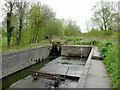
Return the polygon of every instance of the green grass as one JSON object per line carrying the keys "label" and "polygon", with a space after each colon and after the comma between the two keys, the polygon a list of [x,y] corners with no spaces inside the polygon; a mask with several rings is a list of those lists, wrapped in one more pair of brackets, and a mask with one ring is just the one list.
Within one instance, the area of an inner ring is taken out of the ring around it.
{"label": "green grass", "polygon": [[82,37],[68,37],[63,39],[65,40],[63,41],[74,41],[72,40],[78,41],[82,40]]}
{"label": "green grass", "polygon": [[[1,37],[0,40],[2,42],[1,47],[2,47],[2,51],[0,53],[4,53],[17,51],[22,50],[30,49],[36,47],[38,47],[42,45],[46,45],[50,44],[48,40],[43,40],[39,43],[35,43],[31,44],[24,43],[24,39],[21,44],[22,45],[16,46],[15,43],[15,39],[14,41],[12,37],[11,39],[11,43],[10,48],[7,48],[7,38],[5,37]],[[63,43],[68,40],[71,40],[69,42],[70,44],[68,45],[73,45],[71,44],[76,45],[80,44],[79,43],[82,39],[82,37],[67,37],[69,38],[65,38],[59,41],[62,43]],[[75,39],[76,43],[73,43],[73,42]],[[84,44],[84,42],[82,42],[80,43]],[[55,43],[58,41],[54,41]]]}
{"label": "green grass", "polygon": [[[7,38],[6,37],[2,37],[1,39],[0,37],[0,42],[2,42],[0,45],[1,48],[2,46],[2,51],[0,53],[5,53],[17,51],[22,50],[30,49],[36,47],[38,47],[44,45],[49,45],[49,41],[48,40],[44,40],[39,43],[34,43],[36,44],[32,43],[34,44],[28,44],[16,46],[12,46],[11,44],[10,48],[7,48]],[[11,40],[11,42],[12,42],[12,41]]]}
{"label": "green grass", "polygon": [[120,78],[118,71],[118,43],[112,43],[112,45],[106,46],[107,44],[107,42],[103,43],[102,42],[99,46],[101,52],[101,56],[105,57],[104,58],[104,63],[108,71],[108,75],[111,79],[111,84],[113,88],[118,88],[119,86],[118,81]]}
{"label": "green grass", "polygon": [[0,37],[0,43],[1,41],[0,47],[3,47],[1,48],[7,47],[7,38],[5,37]]}
{"label": "green grass", "polygon": [[75,41],[69,43],[69,45],[96,45],[97,43],[97,41],[95,40],[90,40],[89,42],[77,41],[73,42]]}

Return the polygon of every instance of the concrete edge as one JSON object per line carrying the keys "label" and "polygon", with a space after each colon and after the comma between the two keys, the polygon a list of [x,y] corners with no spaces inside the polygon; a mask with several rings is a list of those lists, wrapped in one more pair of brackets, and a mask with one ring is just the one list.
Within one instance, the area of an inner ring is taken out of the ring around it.
{"label": "concrete edge", "polygon": [[[7,58],[11,58],[11,57],[14,53],[14,57],[15,55],[19,55],[21,53],[31,50],[35,50],[45,48],[49,49],[48,53],[46,54],[45,55],[45,56],[40,57],[41,60],[44,59],[48,58],[50,51],[50,47],[52,46],[48,45],[44,45],[46,46],[43,46],[32,48],[31,49],[18,51],[6,53],[2,54],[2,58],[4,55],[7,55]],[[2,72],[3,70],[1,70],[1,69],[0,67],[1,72],[2,73],[0,73],[1,75],[2,74],[1,76],[0,74],[0,78],[1,79],[5,77],[15,73],[19,71],[32,65],[38,63],[38,61],[37,62],[29,64],[29,65],[22,67],[24,68],[16,69],[16,72],[15,70],[12,72],[8,74],[4,75],[3,74]],[[4,59],[0,59],[0,66],[2,66],[3,66],[3,60]],[[34,58],[32,59],[37,59],[37,60],[40,58]],[[2,67],[2,68],[2,69],[4,68]],[[1,80],[0,82],[1,84]],[[0,55],[1,55],[1,54],[0,53]],[[5,57],[5,59],[6,59],[6,58]],[[2,63],[1,64],[1,62],[2,62]]]}
{"label": "concrete edge", "polygon": [[10,86],[9,88],[13,88],[17,85],[21,83],[22,83],[22,81],[26,80],[32,77],[30,74],[29,76],[28,76],[23,79],[19,80],[11,85]]}
{"label": "concrete edge", "polygon": [[31,50],[34,50],[47,47],[50,48],[50,45],[43,45],[45,46],[34,47],[30,49],[28,49],[16,51],[5,53],[0,54],[1,55],[3,56],[4,55],[16,53],[16,54],[19,53]]}
{"label": "concrete edge", "polygon": [[63,45],[61,46],[70,47],[74,47],[72,46],[79,47],[93,47],[90,45]]}
{"label": "concrete edge", "polygon": [[81,75],[80,74],[80,79],[79,80],[76,88],[85,88],[85,84],[86,82],[87,76],[91,62],[92,54],[93,56],[94,47],[94,45],[91,50],[90,54],[88,58],[84,68],[83,67],[83,71]]}

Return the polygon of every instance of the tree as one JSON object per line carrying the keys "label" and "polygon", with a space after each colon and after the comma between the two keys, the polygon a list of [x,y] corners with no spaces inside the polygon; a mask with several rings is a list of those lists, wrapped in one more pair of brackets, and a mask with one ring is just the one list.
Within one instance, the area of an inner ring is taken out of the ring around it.
{"label": "tree", "polygon": [[113,29],[114,25],[113,26],[113,22],[116,22],[114,21],[116,18],[115,14],[116,16],[117,12],[115,5],[117,3],[109,2],[105,2],[101,1],[99,2],[92,8],[93,14],[92,20],[97,29],[102,30],[100,31],[104,30],[107,31]]}
{"label": "tree", "polygon": [[86,27],[87,32],[91,32],[90,31],[93,27],[91,23],[91,21],[86,21],[88,20],[85,21]]}
{"label": "tree", "polygon": [[60,22],[58,21],[60,20],[55,19],[51,19],[47,22],[49,23],[47,24],[45,29],[46,33],[44,34],[49,35],[53,35],[60,36],[61,35],[61,31],[62,27]]}
{"label": "tree", "polygon": [[81,31],[80,32],[80,27],[76,25],[76,22],[71,20],[68,20],[67,25],[65,27],[65,35],[68,36],[76,36],[80,35]]}
{"label": "tree", "polygon": [[8,10],[7,17],[7,43],[8,49],[10,47],[11,35],[14,28],[11,22],[12,22],[12,17],[11,19],[13,12],[12,13],[14,4],[13,2],[8,2],[7,4],[6,2],[6,7],[7,5],[9,12]]}
{"label": "tree", "polygon": [[16,7],[18,8],[17,12],[19,16],[19,31],[18,35],[19,35],[17,38],[16,43],[17,41],[17,45],[19,45],[21,41],[21,33],[23,26],[23,19],[25,12],[26,6],[27,8],[27,3],[22,1],[20,2],[16,2]]}
{"label": "tree", "polygon": [[31,34],[30,43],[37,43],[38,41],[39,33],[42,28],[46,26],[48,21],[56,16],[54,14],[52,11],[48,6],[44,5],[43,6],[39,3],[36,4],[34,4],[29,11],[28,14],[29,18],[28,16],[29,20],[29,24],[31,27]]}

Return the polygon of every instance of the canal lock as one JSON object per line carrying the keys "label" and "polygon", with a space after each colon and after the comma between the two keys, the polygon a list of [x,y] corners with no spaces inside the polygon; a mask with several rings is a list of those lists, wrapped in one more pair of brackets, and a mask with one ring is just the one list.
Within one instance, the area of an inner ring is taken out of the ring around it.
{"label": "canal lock", "polygon": [[[78,60],[78,58],[80,58],[79,61],[80,59],[81,61],[81,56],[76,58],[76,57],[71,56],[71,54],[70,54],[66,57],[61,56],[61,46],[60,42],[57,42],[57,44],[52,44],[52,46],[51,50],[49,54],[49,58],[45,60],[42,60],[42,62],[39,62],[31,66],[17,72],[4,78],[3,79],[3,89],[8,88],[9,88],[10,85],[22,79],[23,79],[29,75],[33,74],[28,71],[32,69],[33,70],[37,70],[37,71],[50,61],[51,61],[56,58],[59,57],[61,57],[63,61],[65,60],[70,60],[68,61],[75,59],[73,60]],[[74,87],[76,85],[77,85],[79,78],[80,77],[73,77],[75,76],[72,77],[68,75],[66,75],[66,79],[64,83],[63,81],[60,86],[57,88],[61,87],[59,88],[67,87],[65,88],[69,88],[71,87],[67,84],[73,83],[73,85],[70,85]],[[72,64],[68,62],[67,64],[66,61],[65,62],[61,62],[61,64],[65,65],[70,64]],[[6,85],[6,81],[7,83],[9,85]],[[87,60],[88,59],[84,60],[87,61]],[[84,65],[86,64],[81,64]],[[25,75],[26,74],[28,75]],[[62,74],[61,75],[62,77]]]}

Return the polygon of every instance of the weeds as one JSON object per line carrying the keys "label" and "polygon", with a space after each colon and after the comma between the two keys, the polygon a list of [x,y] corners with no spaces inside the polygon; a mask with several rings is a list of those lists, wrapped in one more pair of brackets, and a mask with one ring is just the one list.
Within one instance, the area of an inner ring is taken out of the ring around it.
{"label": "weeds", "polygon": [[118,81],[120,77],[118,73],[118,44],[117,43],[107,42],[105,43],[103,43],[99,46],[101,55],[104,59],[104,62],[108,71],[108,75],[111,79],[111,83],[113,88],[118,88],[119,84],[118,85]]}

